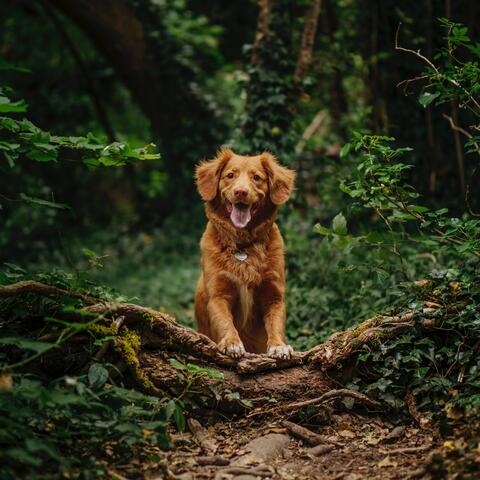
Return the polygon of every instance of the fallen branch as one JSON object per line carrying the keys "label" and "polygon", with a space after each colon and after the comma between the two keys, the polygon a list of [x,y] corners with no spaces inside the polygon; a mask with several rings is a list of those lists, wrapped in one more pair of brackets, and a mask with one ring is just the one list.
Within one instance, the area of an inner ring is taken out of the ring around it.
{"label": "fallen branch", "polygon": [[366,405],[372,407],[380,407],[381,403],[370,398],[364,394],[359,392],[347,389],[340,389],[336,390],[331,390],[325,393],[319,397],[299,402],[292,403],[282,406],[280,410],[289,410],[289,411],[301,408],[302,407],[310,405],[319,405],[338,398],[343,397],[348,397],[353,398]]}
{"label": "fallen branch", "polygon": [[58,296],[58,295],[77,298],[81,299],[86,305],[97,303],[100,299],[77,292],[68,290],[58,287],[41,283],[36,281],[27,280],[8,285],[0,285],[0,297],[8,297],[25,294],[35,294],[47,296]]}
{"label": "fallen branch", "polygon": [[408,411],[410,415],[417,423],[422,429],[428,429],[430,426],[430,421],[425,417],[420,414],[417,409],[416,404],[415,398],[411,392],[408,392],[405,397],[406,402]]}
{"label": "fallen branch", "polygon": [[421,323],[425,320],[424,316],[437,310],[433,308],[425,308],[418,310],[409,310],[399,315],[389,316],[391,315],[377,316],[365,321],[360,324],[345,331],[335,333],[325,342],[313,348],[307,353],[305,361],[316,365],[324,370],[336,368],[340,364],[362,348],[380,340],[383,342],[400,334],[403,333],[413,327],[417,321]]}
{"label": "fallen branch", "polygon": [[324,438],[320,435],[306,428],[292,422],[286,420],[281,423],[287,430],[291,435],[307,444],[311,446],[315,446],[320,444],[320,443],[324,442]]}

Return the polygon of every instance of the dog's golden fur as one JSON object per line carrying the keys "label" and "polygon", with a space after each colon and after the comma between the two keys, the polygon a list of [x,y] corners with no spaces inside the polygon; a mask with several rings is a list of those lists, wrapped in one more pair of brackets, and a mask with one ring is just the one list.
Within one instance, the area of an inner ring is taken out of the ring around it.
{"label": "dog's golden fur", "polygon": [[[270,152],[255,156],[240,156],[228,149],[222,149],[214,160],[201,163],[197,168],[196,175],[198,191],[204,201],[208,224],[201,240],[201,260],[202,272],[198,282],[195,300],[195,312],[199,331],[217,342],[220,350],[232,356],[241,356],[244,352],[265,353],[279,357],[291,356],[292,349],[285,344],[285,326],[286,316],[285,303],[284,246],[282,237],[275,221],[277,208],[288,200],[294,185],[294,172],[279,165]],[[238,258],[239,253],[246,255],[244,261]]]}

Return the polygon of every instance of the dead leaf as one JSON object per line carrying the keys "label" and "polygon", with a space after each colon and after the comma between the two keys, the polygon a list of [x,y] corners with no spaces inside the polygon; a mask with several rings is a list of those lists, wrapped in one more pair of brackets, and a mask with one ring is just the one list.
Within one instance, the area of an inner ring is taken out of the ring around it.
{"label": "dead leaf", "polygon": [[376,465],[381,468],[396,467],[398,466],[398,462],[392,461],[389,456],[387,456],[381,461]]}
{"label": "dead leaf", "polygon": [[446,441],[443,443],[443,447],[449,450],[455,450],[455,446],[454,442],[449,440],[450,441]]}
{"label": "dead leaf", "polygon": [[446,414],[449,419],[458,420],[464,417],[464,414],[462,410],[455,405],[451,403],[447,403],[444,408]]}
{"label": "dead leaf", "polygon": [[376,438],[371,436],[369,437],[367,437],[367,439],[366,443],[369,445],[376,445],[380,442],[380,438]]}

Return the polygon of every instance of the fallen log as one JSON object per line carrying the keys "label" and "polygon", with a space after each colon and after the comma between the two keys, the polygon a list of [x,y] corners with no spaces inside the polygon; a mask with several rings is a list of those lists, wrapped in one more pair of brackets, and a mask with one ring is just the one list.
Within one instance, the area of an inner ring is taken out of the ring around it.
{"label": "fallen log", "polygon": [[[56,318],[64,318],[68,331],[68,321],[76,321],[77,330],[64,335],[64,341],[57,338],[54,348],[43,353],[37,367],[46,371],[64,369],[63,374],[79,374],[93,359],[85,356],[84,342],[88,335],[109,337],[108,341],[92,357],[113,364],[127,365],[131,384],[153,395],[167,395],[181,396],[188,393],[186,389],[194,389],[195,393],[210,398],[210,407],[226,412],[241,412],[274,402],[274,411],[283,412],[282,404],[294,410],[304,405],[319,404],[342,395],[353,396],[366,406],[378,408],[379,403],[358,392],[340,390],[332,393],[331,378],[342,364],[365,346],[394,337],[423,322],[426,328],[432,328],[432,319],[426,318],[435,308],[424,308],[419,311],[410,310],[397,315],[376,316],[351,329],[334,334],[325,342],[306,352],[297,352],[288,360],[276,359],[265,355],[247,354],[242,359],[233,359],[221,353],[212,340],[190,328],[180,325],[168,314],[130,303],[113,302],[33,281],[28,281],[0,287],[0,299],[23,299],[27,294],[54,299],[69,296],[79,302],[74,312],[58,308]],[[45,335],[45,323],[39,328],[27,331],[36,339],[35,331]],[[79,321],[86,325],[82,330],[78,328]],[[15,313],[2,312],[13,317]],[[84,340],[78,341],[82,334]]]}

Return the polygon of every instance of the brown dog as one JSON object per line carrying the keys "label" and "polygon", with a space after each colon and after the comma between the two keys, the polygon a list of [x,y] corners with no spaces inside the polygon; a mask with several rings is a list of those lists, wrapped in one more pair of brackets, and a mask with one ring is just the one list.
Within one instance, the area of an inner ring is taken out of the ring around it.
{"label": "brown dog", "polygon": [[228,149],[222,149],[214,160],[203,162],[197,167],[196,176],[198,191],[206,203],[205,210],[209,221],[201,241],[201,257],[202,273],[198,282],[195,301],[195,312],[199,331],[215,341],[222,352],[235,357],[241,357],[245,352],[263,353],[280,358],[289,358],[294,350],[285,343],[286,310],[285,306],[284,243],[278,227],[275,223],[277,208],[288,200],[293,188],[295,173],[279,164],[269,152],[256,156],[240,156]]}

